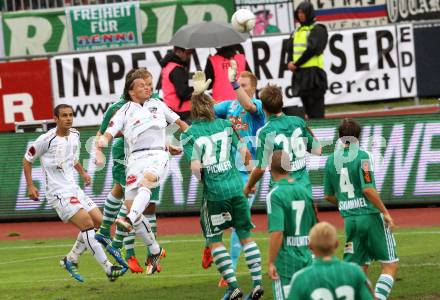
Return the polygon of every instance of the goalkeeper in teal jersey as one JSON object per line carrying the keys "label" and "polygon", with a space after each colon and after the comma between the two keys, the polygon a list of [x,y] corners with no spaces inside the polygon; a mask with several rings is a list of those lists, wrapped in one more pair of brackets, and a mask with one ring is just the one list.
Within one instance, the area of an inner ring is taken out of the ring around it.
{"label": "goalkeeper in teal jersey", "polygon": [[[103,214],[103,221],[101,226],[96,235],[97,239],[104,245],[110,243],[110,229],[112,225],[117,217],[125,217],[127,213],[127,208],[123,205],[124,199],[124,192],[126,176],[125,156],[124,147],[124,137],[119,137],[114,139],[111,150],[113,159],[112,175],[114,184],[112,189],[105,200]],[[121,249],[123,243],[126,251],[126,257],[128,266],[133,273],[139,273],[143,272],[143,268],[139,264],[136,258],[134,249],[135,243],[135,232],[127,233],[117,226],[115,237],[112,243],[112,247],[116,249]],[[153,188],[149,206],[144,213],[150,224],[155,235],[157,231],[156,215],[155,214],[156,202],[159,201],[159,195],[160,187]],[[106,111],[99,130],[97,136],[102,135],[106,130],[113,116],[126,102],[123,96],[118,102],[112,104]],[[132,76],[135,72],[141,74],[144,79],[150,76],[145,69],[131,69],[126,76],[126,81],[130,80]],[[151,98],[157,98],[154,93]]]}
{"label": "goalkeeper in teal jersey", "polygon": [[251,237],[251,230],[254,226],[251,222],[248,202],[243,193],[243,186],[239,172],[235,165],[235,155],[237,146],[242,154],[246,154],[246,166],[251,155],[243,142],[239,148],[239,140],[238,135],[228,120],[215,119],[214,100],[203,93],[209,85],[203,72],[196,72],[193,78],[194,91],[191,101],[191,115],[193,122],[190,128],[182,134],[181,139],[184,143],[184,149],[185,157],[191,161],[191,169],[193,173],[203,184],[203,196],[200,221],[205,238],[210,245],[214,261],[223,278],[228,284],[228,289],[222,299],[241,299],[242,293],[238,285],[230,256],[222,241],[223,230],[234,227],[243,247],[245,259],[253,282],[253,287],[246,299],[258,299],[263,295],[261,265],[261,255],[258,247]]}
{"label": "goalkeeper in teal jersey", "polygon": [[312,299],[331,300],[343,299],[364,300],[374,300],[373,292],[369,282],[359,266],[355,264],[340,261],[333,255],[338,246],[338,242],[336,230],[333,226],[326,222],[321,222],[314,226],[310,232],[310,247],[315,256],[315,260],[311,266],[305,268],[294,275],[291,281],[288,293],[287,300],[308,300]]}
{"label": "goalkeeper in teal jersey", "polygon": [[291,165],[288,153],[280,150],[273,151],[271,166],[271,174],[274,185],[266,200],[268,220],[268,229],[270,234],[269,241],[269,259],[268,273],[272,281],[273,294],[275,300],[282,300],[287,299],[287,292],[292,275],[312,263],[312,256],[308,246],[308,234],[313,225],[317,222],[312,200],[311,195],[305,186],[288,175]]}
{"label": "goalkeeper in teal jersey", "polygon": [[[306,125],[305,121],[301,118],[293,116],[286,116],[282,111],[283,104],[282,93],[279,87],[268,84],[260,93],[263,109],[266,114],[266,123],[257,133],[256,165],[252,172],[246,185],[244,191],[247,196],[255,187],[255,185],[262,177],[270,161],[270,157],[274,150],[283,150],[289,154],[291,163],[290,174],[296,181],[301,182],[312,194],[312,189],[306,165],[306,151],[315,155],[321,155],[321,148],[310,129]],[[273,185],[271,179],[270,188]]]}
{"label": "goalkeeper in teal jersey", "polygon": [[327,158],[324,177],[324,187],[325,199],[337,205],[344,219],[346,239],[344,251],[344,261],[354,262],[362,266],[366,273],[371,260],[381,261],[382,270],[375,287],[375,298],[382,300],[388,298],[395,280],[398,267],[398,260],[395,241],[391,230],[394,225],[393,220],[376,190],[372,162],[368,153],[360,149],[358,140],[362,129],[356,121],[348,119],[344,119],[339,127],[339,139],[334,153]]}

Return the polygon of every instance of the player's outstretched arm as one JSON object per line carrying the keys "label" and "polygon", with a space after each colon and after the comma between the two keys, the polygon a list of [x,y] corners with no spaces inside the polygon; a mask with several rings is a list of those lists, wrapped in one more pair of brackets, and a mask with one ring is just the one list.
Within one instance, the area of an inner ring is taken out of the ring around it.
{"label": "player's outstretched arm", "polygon": [[269,242],[269,252],[268,273],[269,277],[273,280],[275,280],[279,279],[279,276],[276,269],[275,265],[275,261],[277,257],[279,250],[281,247],[283,239],[283,231],[274,231],[270,233]]}
{"label": "player's outstretched arm", "polygon": [[339,205],[337,203],[337,200],[335,196],[333,195],[325,195],[324,198],[325,200],[330,202],[335,205]]}
{"label": "player's outstretched arm", "polygon": [[228,69],[228,78],[235,92],[236,92],[237,98],[241,105],[247,112],[252,113],[256,113],[257,109],[256,105],[252,102],[252,100],[249,96],[243,89],[237,81],[237,64],[235,60],[231,60],[231,65]]}
{"label": "player's outstretched arm", "polygon": [[245,187],[244,188],[244,193],[248,198],[248,196],[255,188],[256,183],[262,178],[266,170],[258,167],[255,167],[252,171],[250,175],[247,183]]}
{"label": "player's outstretched arm", "polygon": [[95,147],[95,164],[100,167],[103,167],[105,162],[105,156],[102,150],[103,148],[108,147],[108,145],[111,141],[113,137],[109,132],[105,132],[104,135],[98,136],[100,137],[96,140]]}
{"label": "player's outstretched arm", "polygon": [[366,197],[375,207],[379,209],[382,214],[384,215],[384,219],[387,224],[392,228],[395,226],[394,222],[392,218],[384,204],[380,197],[380,195],[378,194],[376,189],[372,187],[368,187],[363,189],[363,192]]}
{"label": "player's outstretched arm", "polygon": [[191,163],[191,170],[193,175],[200,181],[201,181],[202,168],[201,163],[199,160],[192,160]]}
{"label": "player's outstretched arm", "polygon": [[38,190],[33,183],[32,176],[32,163],[27,160],[23,157],[23,165],[24,173],[27,185],[29,198],[35,201],[39,201],[39,194]]}

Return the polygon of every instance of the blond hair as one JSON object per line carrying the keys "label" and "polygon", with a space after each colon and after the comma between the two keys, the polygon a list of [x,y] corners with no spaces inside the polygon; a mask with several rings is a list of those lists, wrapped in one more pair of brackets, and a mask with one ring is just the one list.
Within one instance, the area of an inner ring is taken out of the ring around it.
{"label": "blond hair", "polygon": [[203,93],[199,94],[193,94],[191,98],[191,116],[192,120],[206,120],[210,121],[215,119],[215,114],[214,107],[215,101],[209,96]]}
{"label": "blond hair", "polygon": [[250,81],[252,87],[255,88],[257,87],[257,77],[252,73],[248,71],[244,71],[240,73],[240,77],[244,78],[248,78]]}
{"label": "blond hair", "polygon": [[310,234],[310,246],[313,250],[319,252],[314,254],[319,254],[323,256],[328,256],[332,255],[337,247],[338,241],[336,229],[334,226],[327,222],[321,222],[312,227]]}

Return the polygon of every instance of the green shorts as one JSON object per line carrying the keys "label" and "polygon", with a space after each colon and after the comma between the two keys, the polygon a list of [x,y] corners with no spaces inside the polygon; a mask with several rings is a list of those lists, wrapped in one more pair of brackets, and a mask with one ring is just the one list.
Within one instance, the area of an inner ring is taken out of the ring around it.
{"label": "green shorts", "polygon": [[280,276],[280,279],[276,280],[272,280],[272,285],[273,299],[276,300],[283,300],[287,299],[290,288],[290,284],[291,278],[287,278]]}
{"label": "green shorts", "polygon": [[373,260],[385,263],[397,262],[399,259],[396,253],[396,244],[392,233],[386,224],[383,219],[383,215],[378,213],[358,216],[347,217],[344,219],[346,239],[346,242],[344,250],[344,261],[358,263],[356,264],[363,265],[368,264]]}
{"label": "green shorts", "polygon": [[119,184],[124,188],[125,188],[126,176],[126,169],[124,165],[114,160],[113,162],[112,173],[114,184]]}
{"label": "green shorts", "polygon": [[155,203],[159,202],[160,186],[158,186],[152,189],[151,190],[150,202]]}
{"label": "green shorts", "polygon": [[236,231],[237,235],[241,239],[247,238],[251,236],[251,230],[254,226],[251,221],[250,211],[247,198],[243,195],[229,199],[212,201],[203,197],[200,218],[200,222],[204,236],[208,243],[221,242],[222,240],[222,235],[224,230],[233,227]]}

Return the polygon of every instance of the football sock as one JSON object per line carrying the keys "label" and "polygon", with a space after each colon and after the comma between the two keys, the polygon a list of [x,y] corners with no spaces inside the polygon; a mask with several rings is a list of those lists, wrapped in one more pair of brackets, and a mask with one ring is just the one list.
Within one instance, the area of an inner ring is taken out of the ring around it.
{"label": "football sock", "polygon": [[133,224],[136,232],[136,235],[140,237],[145,245],[147,246],[151,254],[156,254],[160,252],[160,247],[155,238],[155,236],[151,229],[150,225],[143,215],[142,216],[138,221]]}
{"label": "football sock", "polygon": [[262,285],[261,261],[261,256],[260,251],[256,243],[257,242],[252,241],[243,246],[244,253],[247,265],[252,278],[253,284],[254,287],[258,285]]}
{"label": "football sock", "polygon": [[84,242],[83,236],[81,232],[79,232],[76,240],[71,250],[67,255],[67,259],[72,262],[74,263],[78,263],[79,256],[87,250],[87,248]]}
{"label": "football sock", "polygon": [[230,255],[232,263],[234,270],[238,269],[237,268],[238,259],[239,259],[242,247],[242,246],[238,237],[235,230],[233,229],[231,234],[230,245]]}
{"label": "football sock", "polygon": [[150,199],[151,193],[150,189],[149,189],[145,187],[140,187],[136,196],[134,199],[131,209],[127,216],[130,220],[133,225],[139,217],[142,216],[143,211],[144,211],[148,204]]}
{"label": "football sock", "polygon": [[388,297],[390,293],[394,283],[394,280],[392,276],[387,274],[381,274],[379,277],[375,287],[375,297],[379,300],[386,300]]}
{"label": "football sock", "polygon": [[93,228],[82,231],[82,235],[87,248],[94,257],[107,273],[109,273],[109,269],[110,269],[112,265],[108,260],[106,255],[102,247],[95,238],[95,232]]}
{"label": "football sock", "polygon": [[224,246],[221,246],[214,249],[212,249],[212,254],[216,265],[218,270],[230,288],[237,288],[238,284],[229,254],[227,250]]}
{"label": "football sock", "polygon": [[118,199],[115,197],[110,193],[109,193],[106,199],[104,204],[103,217],[103,221],[100,228],[100,233],[108,237],[110,236],[110,229],[115,220],[118,213],[122,205],[123,200],[122,199]]}
{"label": "football sock", "polygon": [[[117,225],[116,227],[115,236],[112,243],[112,247],[116,248],[117,249],[121,249],[123,244],[123,239],[128,235],[121,227]],[[125,205],[122,205],[120,210],[119,211],[117,218],[125,218],[127,213],[127,209]]]}

